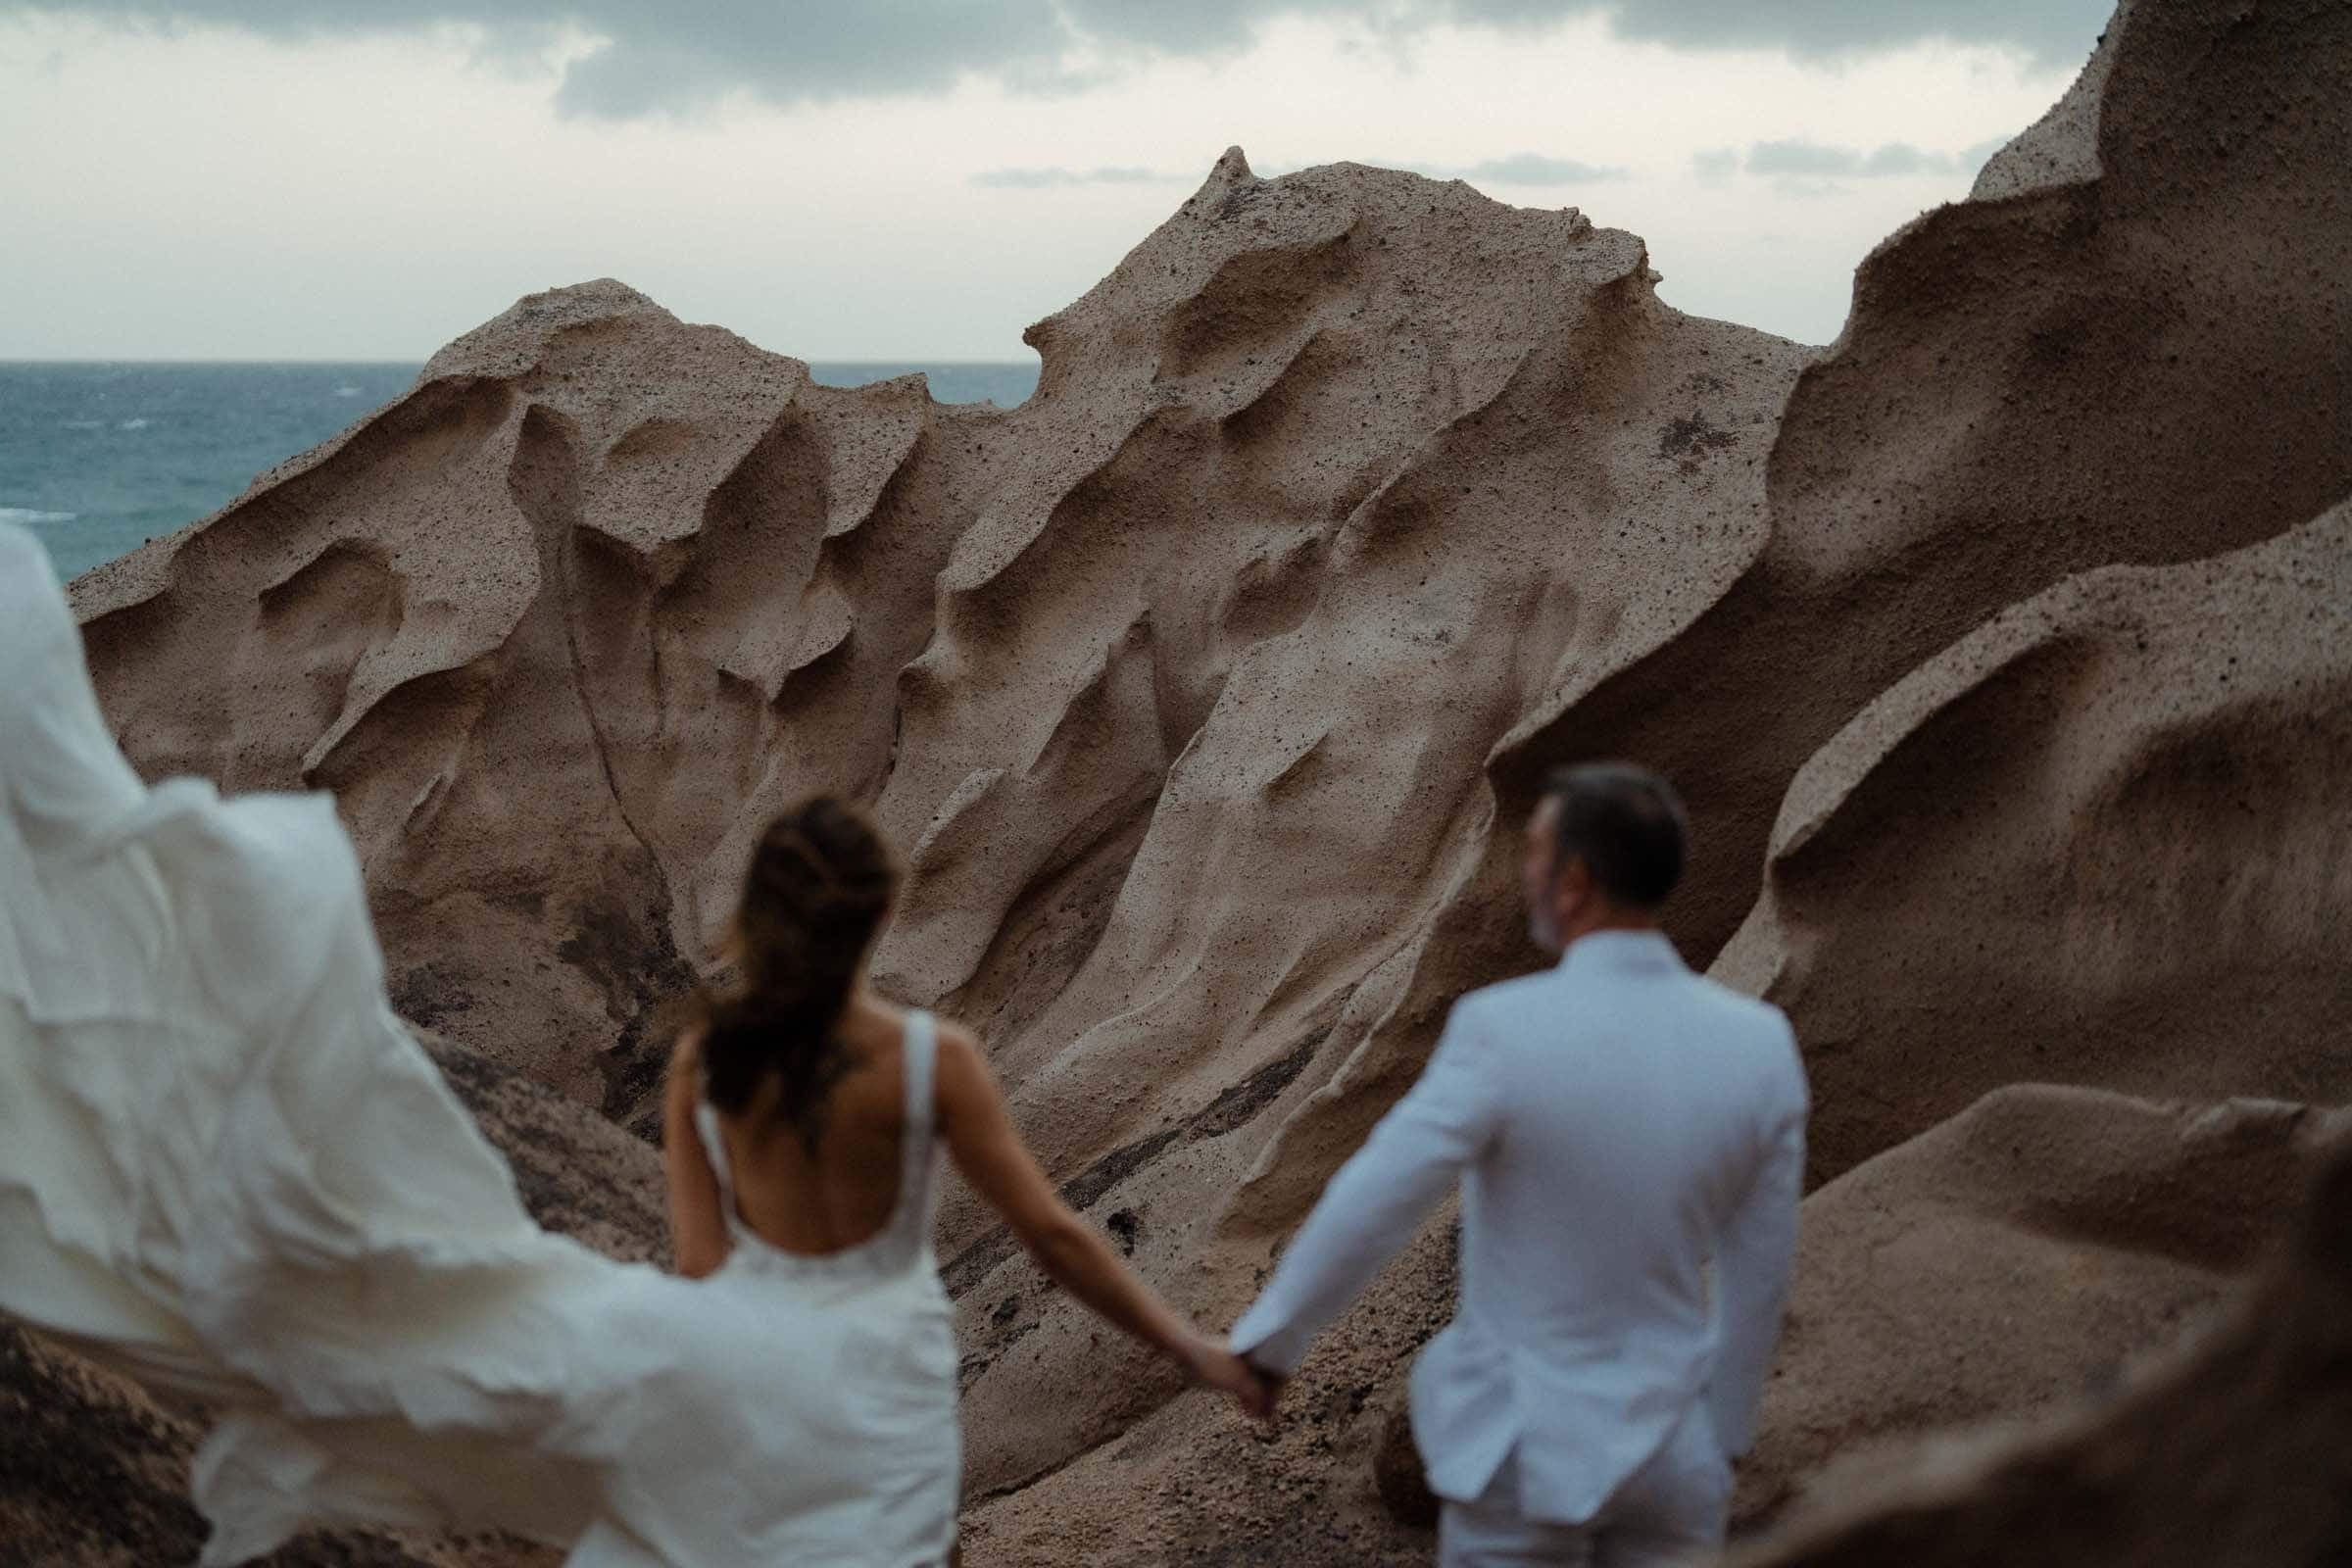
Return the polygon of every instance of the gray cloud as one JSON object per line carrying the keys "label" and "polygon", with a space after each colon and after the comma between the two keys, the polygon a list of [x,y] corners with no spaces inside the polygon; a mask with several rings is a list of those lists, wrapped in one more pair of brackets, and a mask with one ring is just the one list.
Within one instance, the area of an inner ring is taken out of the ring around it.
{"label": "gray cloud", "polygon": [[1831,176],[1859,172],[1863,160],[1861,155],[1849,148],[1820,145],[1799,139],[1757,142],[1749,149],[1742,166],[1748,173],[1810,176]]}
{"label": "gray cloud", "polygon": [[[1793,139],[1752,143],[1744,156],[1730,148],[1703,151],[1693,156],[1693,171],[1703,178],[1720,178],[1735,172],[1781,177],[1780,188],[1790,193],[1822,194],[1818,182],[1845,177],[1897,177],[1973,172],[2005,143],[1999,139],[1979,143],[1956,154],[1923,149],[1903,142],[1888,142],[1869,151]],[[1790,179],[1809,182],[1800,193],[1789,186]]]}
{"label": "gray cloud", "polygon": [[2072,64],[2085,54],[2111,8],[2107,0],[676,0],[656,7],[639,0],[0,0],[0,15],[41,12],[96,17],[135,26],[228,25],[290,41],[407,31],[449,23],[481,28],[492,51],[542,51],[559,32],[575,27],[603,41],[597,51],[567,65],[556,100],[564,113],[618,118],[684,109],[738,90],[778,104],[941,91],[971,75],[1030,90],[1067,90],[1097,78],[1075,75],[1071,64],[1085,51],[1117,65],[1159,55],[1208,59],[1248,49],[1259,24],[1282,16],[1322,17],[1371,28],[1395,41],[1446,22],[1523,31],[1602,13],[1619,35],[1695,51],[1761,47],[1815,58],[1891,49],[1931,38],[2024,47],[2045,63]]}
{"label": "gray cloud", "polygon": [[1530,152],[1522,152],[1446,172],[1471,181],[1535,186],[1548,186],[1606,181],[1625,177],[1628,172],[1622,167],[1590,165],[1579,161],[1553,158]]}
{"label": "gray cloud", "polygon": [[1956,161],[1951,155],[1926,152],[1910,144],[1895,142],[1882,145],[1862,160],[1858,172],[1868,175],[1884,175],[1898,176],[1949,172],[1956,167]]}
{"label": "gray cloud", "polygon": [[[1604,182],[1628,178],[1631,171],[1621,166],[1601,166],[1526,151],[1522,151],[1469,165],[1437,164],[1409,158],[1371,156],[1362,161],[1375,167],[1404,170],[1435,179],[1460,179],[1479,183],[1537,187]],[[1273,177],[1287,170],[1253,164],[1253,170],[1263,177]]]}
{"label": "gray cloud", "polygon": [[1089,184],[1132,184],[1165,182],[1185,177],[1139,167],[1104,166],[1089,170],[1076,170],[1060,167],[1023,168],[1004,168],[977,172],[970,176],[969,183],[980,187],[1013,189],[1037,189]]}
{"label": "gray cloud", "polygon": [[1727,147],[1703,150],[1693,155],[1692,162],[1694,171],[1702,179],[1717,180],[1737,172],[1740,163],[1740,155],[1737,148]]}
{"label": "gray cloud", "polygon": [[969,74],[990,76],[1033,88],[1064,85],[1070,77],[1064,63],[1079,41],[1052,0],[676,0],[662,6],[624,0],[0,0],[0,13],[79,14],[159,31],[205,24],[241,28],[282,42],[311,42],[410,32],[446,24],[479,27],[490,52],[542,53],[568,28],[602,40],[599,48],[566,66],[555,99],[562,113],[620,119],[692,108],[737,90],[779,104],[946,91]]}
{"label": "gray cloud", "polygon": [[[2077,65],[2084,58],[2115,8],[2110,0],[1641,0],[1612,8],[1612,24],[1620,35],[1699,51],[1760,48],[1786,50],[1800,57],[1822,57],[1894,49],[1933,38],[1964,43],[2020,46],[2045,65]],[[1533,0],[1517,9],[1544,9]]]}

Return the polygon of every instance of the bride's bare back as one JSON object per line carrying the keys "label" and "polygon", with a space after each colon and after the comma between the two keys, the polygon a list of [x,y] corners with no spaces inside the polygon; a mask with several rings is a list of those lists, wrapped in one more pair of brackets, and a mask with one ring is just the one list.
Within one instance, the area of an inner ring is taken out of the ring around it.
{"label": "bride's bare back", "polygon": [[[841,1251],[868,1242],[889,1224],[899,1194],[905,1101],[905,1013],[868,997],[858,998],[836,1027],[846,1069],[825,1098],[822,1132],[813,1151],[777,1109],[781,1085],[771,1079],[740,1116],[718,1116],[740,1218],[754,1233],[782,1250],[808,1256]],[[699,1038],[690,1034],[681,1046],[681,1056],[699,1050]],[[697,1061],[692,1074],[679,1073],[690,1091],[700,1072]]]}
{"label": "bride's bare back", "polygon": [[[863,967],[897,892],[898,868],[870,816],[835,798],[815,797],[777,816],[756,846],[730,942],[743,981],[736,993],[709,1001],[704,1023],[682,1037],[673,1055],[665,1104],[664,1147],[677,1272],[698,1279],[719,1270],[734,1248],[724,1192],[732,1190],[736,1222],[781,1252],[816,1258],[859,1248],[888,1232],[898,1207],[907,1127],[906,1015],[864,989]],[[1257,1402],[1268,1394],[1253,1372],[1166,1307],[1097,1231],[1069,1209],[1017,1132],[977,1042],[962,1028],[938,1025],[929,1123],[975,1193],[1005,1221],[1050,1277],[1120,1328],[1166,1352],[1195,1377]],[[716,1122],[725,1188],[697,1123],[707,1103]]]}

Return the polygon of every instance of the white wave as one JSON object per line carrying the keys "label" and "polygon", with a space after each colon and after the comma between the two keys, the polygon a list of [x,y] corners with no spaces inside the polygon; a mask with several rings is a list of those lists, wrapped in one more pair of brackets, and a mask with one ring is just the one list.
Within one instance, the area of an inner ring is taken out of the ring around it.
{"label": "white wave", "polygon": [[339,398],[352,398],[362,395],[362,389],[356,386],[344,385],[334,389],[333,396]]}
{"label": "white wave", "polygon": [[148,428],[152,421],[143,417],[135,417],[118,422],[117,428],[125,431],[133,431]]}
{"label": "white wave", "polygon": [[76,519],[77,514],[70,512],[45,511],[8,507],[0,507],[0,523],[24,525],[70,522]]}

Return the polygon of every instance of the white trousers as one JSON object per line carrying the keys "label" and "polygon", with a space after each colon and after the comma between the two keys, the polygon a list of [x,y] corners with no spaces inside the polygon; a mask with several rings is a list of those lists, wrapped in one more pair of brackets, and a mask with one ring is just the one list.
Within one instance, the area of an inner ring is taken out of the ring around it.
{"label": "white trousers", "polygon": [[1717,1442],[1702,1397],[1668,1436],[1657,1454],[1620,1487],[1590,1522],[1572,1526],[1528,1519],[1523,1513],[1516,1455],[1506,1459],[1484,1494],[1473,1503],[1445,1502],[1440,1529],[1440,1568],[1660,1568],[1711,1561],[1723,1543],[1732,1489],[1731,1470]]}

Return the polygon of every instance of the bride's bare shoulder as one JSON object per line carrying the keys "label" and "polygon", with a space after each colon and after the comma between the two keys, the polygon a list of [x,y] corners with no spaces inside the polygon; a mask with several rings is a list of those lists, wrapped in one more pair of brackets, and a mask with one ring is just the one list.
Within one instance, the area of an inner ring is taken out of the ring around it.
{"label": "bride's bare shoulder", "polygon": [[937,1021],[937,1085],[943,1110],[952,1120],[964,1115],[999,1094],[978,1037],[964,1025],[943,1017]]}
{"label": "bride's bare shoulder", "polygon": [[700,1073],[702,1062],[702,1050],[707,1029],[702,1019],[693,1019],[679,1027],[668,1061],[668,1072],[672,1081],[691,1080]]}
{"label": "bride's bare shoulder", "polygon": [[[857,1003],[857,1028],[862,1044],[886,1043],[894,1046],[903,1041],[913,1010],[868,996]],[[936,1039],[943,1056],[961,1053],[977,1058],[980,1049],[977,1037],[964,1025],[944,1016],[933,1015]]]}
{"label": "bride's bare shoulder", "polygon": [[982,1055],[982,1049],[977,1034],[961,1023],[953,1019],[942,1017],[936,1020],[936,1037],[943,1052],[964,1054],[979,1059]]}

